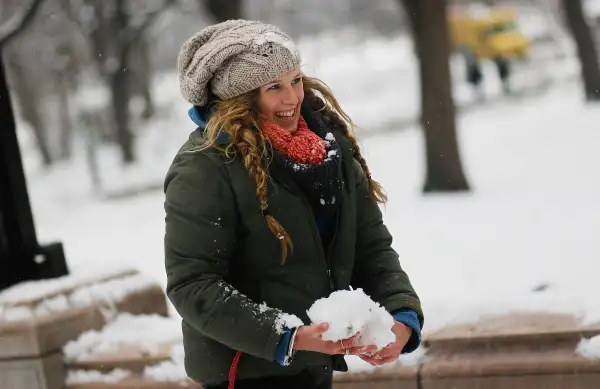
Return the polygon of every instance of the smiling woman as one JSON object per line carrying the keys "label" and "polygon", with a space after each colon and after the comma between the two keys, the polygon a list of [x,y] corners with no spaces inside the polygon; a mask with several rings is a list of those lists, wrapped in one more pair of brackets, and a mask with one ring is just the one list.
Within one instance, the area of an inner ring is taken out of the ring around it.
{"label": "smiling woman", "polygon": [[304,98],[304,92],[302,82],[302,75],[299,69],[294,69],[282,75],[277,79],[259,88],[259,93],[258,108],[264,118],[271,121],[275,124],[288,131],[293,132],[297,129],[300,112],[300,108]]}
{"label": "smiling woman", "polygon": [[[419,300],[391,245],[392,239],[384,224],[378,204],[386,201],[382,188],[373,180],[352,131],[352,122],[324,83],[301,73],[300,57],[291,39],[274,26],[252,21],[232,20],[206,28],[189,39],[182,47],[178,64],[181,93],[193,105],[189,114],[198,127],[176,155],[165,180],[166,210],[165,259],[168,280],[167,294],[183,319],[186,373],[208,389],[233,387],[234,381],[238,388],[331,388],[333,370],[347,371],[343,354],[356,355],[375,366],[395,361],[402,352],[411,352],[419,346],[423,317]],[[381,350],[358,342],[358,336],[337,342],[323,340],[321,336],[327,329],[328,323],[311,323],[306,312],[316,300],[350,287],[360,288],[394,316],[395,342]]]}

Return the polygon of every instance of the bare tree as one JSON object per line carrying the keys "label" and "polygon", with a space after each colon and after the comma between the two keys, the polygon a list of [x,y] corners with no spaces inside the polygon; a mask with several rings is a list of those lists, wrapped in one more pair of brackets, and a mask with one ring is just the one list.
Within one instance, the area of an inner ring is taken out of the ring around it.
{"label": "bare tree", "polygon": [[19,12],[18,12],[0,26],[0,51],[22,31],[31,24],[37,12],[43,4],[45,0],[33,0],[25,7]]}
{"label": "bare tree", "polygon": [[[134,134],[131,127],[131,114],[129,110],[129,104],[137,89],[142,91],[147,104],[145,116],[150,116],[154,109],[149,90],[151,75],[149,64],[149,46],[142,44],[148,30],[162,13],[178,2],[174,0],[161,0],[158,5],[146,6],[126,0],[115,0],[99,2],[94,0],[73,0],[70,5],[71,17],[76,20],[90,40],[90,46],[99,71],[110,90],[112,115],[115,128],[115,137],[120,147],[123,163],[128,164],[136,160],[134,148]],[[145,66],[143,61],[134,62],[135,55],[141,52],[147,60]]]}
{"label": "bare tree", "polygon": [[20,108],[20,113],[22,118],[31,128],[37,149],[41,158],[43,166],[47,167],[51,166],[54,162],[48,137],[48,129],[44,122],[42,110],[42,95],[36,92],[35,83],[28,75],[25,68],[21,64],[17,62],[18,55],[11,50],[4,50],[5,53],[9,53],[5,61],[5,65],[11,76],[11,88],[14,94],[15,100]]}
{"label": "bare tree", "polygon": [[581,73],[585,96],[588,101],[600,101],[600,67],[598,61],[598,56],[592,32],[586,20],[583,9],[582,0],[561,0],[564,13],[568,25],[575,42],[581,66]]}
{"label": "bare tree", "polygon": [[446,8],[446,0],[402,0],[401,4],[407,13],[419,62],[421,93],[421,121],[425,139],[427,172],[423,190],[427,192],[463,191],[470,190],[463,171],[456,134],[455,108],[452,95],[451,77],[449,61],[450,49]]}
{"label": "bare tree", "polygon": [[77,63],[77,51],[73,44],[67,40],[63,40],[58,42],[54,49],[60,60],[55,61],[53,71],[55,75],[54,80],[56,93],[58,97],[59,123],[58,150],[58,157],[62,160],[66,160],[71,157],[72,151],[73,135],[75,131],[74,124],[72,119],[74,114],[71,102],[72,98],[72,92],[76,90],[78,85],[77,77],[80,70]]}
{"label": "bare tree", "polygon": [[[34,138],[44,166],[50,166],[53,162],[52,155],[47,137],[47,132],[42,119],[40,95],[35,93],[34,88],[23,67],[17,62],[15,53],[11,51],[11,55],[6,56],[5,64],[7,68],[11,73],[12,88],[15,93],[16,100],[21,108],[23,118],[30,126],[33,132]],[[35,16],[44,3],[44,0],[33,0],[26,6],[19,9],[7,20],[0,25],[0,50],[5,54],[9,50],[8,45],[21,33],[32,24]]]}

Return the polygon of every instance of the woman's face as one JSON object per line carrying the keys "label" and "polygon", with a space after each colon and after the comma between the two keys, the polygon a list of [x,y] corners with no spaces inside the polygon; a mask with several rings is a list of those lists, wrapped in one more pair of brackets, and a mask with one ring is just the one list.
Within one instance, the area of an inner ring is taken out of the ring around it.
{"label": "woman's face", "polygon": [[271,121],[286,130],[292,132],[296,130],[300,113],[300,107],[304,97],[304,93],[302,79],[302,72],[297,68],[282,75],[277,79],[272,81],[264,85],[259,88],[259,95],[258,106],[261,116],[265,119]]}

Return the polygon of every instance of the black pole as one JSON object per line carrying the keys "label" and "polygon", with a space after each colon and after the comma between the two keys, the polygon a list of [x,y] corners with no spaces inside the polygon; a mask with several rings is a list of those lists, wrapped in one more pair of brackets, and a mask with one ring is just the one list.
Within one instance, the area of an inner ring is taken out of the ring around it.
{"label": "black pole", "polygon": [[12,107],[2,55],[0,48],[0,290],[23,281],[57,277],[68,274],[62,244],[57,243],[41,247],[38,243],[25,178]]}

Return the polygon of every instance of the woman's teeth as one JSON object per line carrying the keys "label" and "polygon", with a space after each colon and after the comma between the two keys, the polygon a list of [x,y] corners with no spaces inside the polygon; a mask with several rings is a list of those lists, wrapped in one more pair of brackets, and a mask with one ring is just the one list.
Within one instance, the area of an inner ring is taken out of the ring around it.
{"label": "woman's teeth", "polygon": [[295,110],[292,110],[288,111],[283,111],[276,113],[275,114],[276,117],[284,119],[289,119],[293,117],[294,116]]}

